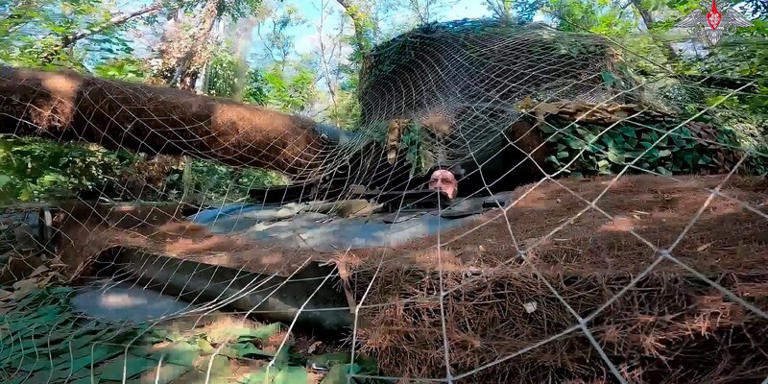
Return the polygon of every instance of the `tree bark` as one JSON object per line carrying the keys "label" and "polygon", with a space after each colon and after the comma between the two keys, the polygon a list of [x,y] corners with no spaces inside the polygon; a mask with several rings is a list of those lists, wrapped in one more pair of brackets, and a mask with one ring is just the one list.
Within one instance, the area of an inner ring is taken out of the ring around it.
{"label": "tree bark", "polygon": [[35,136],[64,141],[78,141],[95,143],[114,150],[123,149],[150,154],[186,155],[218,161],[229,165],[267,168],[282,172],[298,181],[313,178],[331,144],[316,133],[316,124],[311,120],[261,108],[192,94],[181,90],[98,79],[69,72],[60,73],[17,69],[0,65],[0,134],[12,134],[18,136]]}
{"label": "tree bark", "polygon": [[219,11],[222,7],[223,0],[209,0],[203,10],[203,20],[202,25],[187,51],[177,62],[175,75],[170,84],[184,90],[194,90],[200,72],[199,68],[194,68],[194,61],[199,53],[200,46],[205,45],[208,41],[210,35],[215,23],[219,16]]}

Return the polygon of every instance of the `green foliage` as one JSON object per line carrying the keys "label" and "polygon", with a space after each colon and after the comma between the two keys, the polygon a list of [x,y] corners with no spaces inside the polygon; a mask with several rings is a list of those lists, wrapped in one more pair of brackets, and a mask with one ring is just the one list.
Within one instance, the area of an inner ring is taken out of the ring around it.
{"label": "green foliage", "polygon": [[262,4],[262,0],[225,0],[220,3],[222,8],[219,13],[230,17],[235,20],[241,19],[254,14],[259,6]]}
{"label": "green foliage", "polygon": [[[219,17],[226,16],[235,21],[252,15],[257,12],[258,7],[262,4],[262,0],[223,0],[218,2],[218,6],[217,13]],[[168,8],[173,9],[176,7],[186,12],[198,12],[200,8],[205,2],[197,0],[163,0],[168,4]]]}
{"label": "green foliage", "polygon": [[358,129],[361,111],[358,98],[359,76],[365,56],[372,50],[375,40],[374,36],[378,27],[372,14],[371,7],[365,7],[352,1],[347,1],[348,4],[345,8],[345,13],[352,21],[354,34],[343,38],[344,43],[352,47],[352,51],[347,58],[347,63],[339,63],[339,70],[343,77],[339,94],[337,109],[331,117],[332,121],[338,122],[341,127],[351,130]]}
{"label": "green foliage", "polygon": [[266,105],[268,101],[267,91],[265,89],[266,81],[260,70],[254,69],[250,69],[247,73],[246,83],[243,90],[242,101],[246,103],[261,105]]}
{"label": "green foliage", "polygon": [[637,27],[637,23],[626,10],[610,0],[549,0],[549,4],[543,8],[558,19],[558,29],[569,32],[590,32],[612,36],[625,34]]}
{"label": "green foliage", "polygon": [[[206,84],[204,88],[206,94],[217,97],[234,98],[240,93],[242,98],[242,102],[253,104],[263,105],[268,102],[268,96],[265,88],[267,85],[266,81],[259,70],[254,68],[248,68],[246,63],[241,63],[231,52],[231,48],[227,46],[215,51],[209,64],[207,75]],[[240,76],[244,77],[241,82]],[[241,91],[239,87],[243,88]]]}
{"label": "green foliage", "polygon": [[547,136],[555,134],[548,140],[553,153],[546,161],[559,170],[575,159],[565,172],[575,175],[614,174],[619,172],[628,164],[639,158],[633,165],[642,169],[666,175],[677,174],[694,174],[706,171],[718,171],[724,169],[727,164],[720,164],[715,155],[723,149],[716,144],[727,146],[738,146],[738,139],[734,132],[722,131],[718,134],[717,143],[709,144],[696,137],[687,127],[682,127],[661,138],[673,127],[660,127],[625,125],[618,125],[601,134],[605,127],[594,125],[567,124],[563,122],[564,127],[559,132],[554,126],[544,125],[541,129]]}
{"label": "green foliage", "polygon": [[545,5],[547,0],[517,0],[513,2],[512,7],[514,10],[517,17],[518,22],[524,23],[531,22],[538,11]]}
{"label": "green foliage", "polygon": [[[70,298],[77,292],[69,287],[50,285],[40,290],[34,280],[23,280],[17,285],[16,298],[10,311],[6,308],[0,315],[4,330],[0,337],[3,347],[0,351],[0,380],[5,383],[70,382],[78,383],[103,382],[122,382],[124,377],[131,382],[138,382],[140,377],[151,377],[161,383],[182,382],[196,382],[201,372],[206,372],[211,362],[211,382],[227,382],[238,375],[235,361],[275,361],[269,372],[270,383],[307,383],[306,357],[292,353],[290,343],[286,344],[277,357],[272,353],[255,353],[257,345],[265,344],[283,328],[279,323],[253,327],[243,326],[225,329],[229,341],[214,358],[215,349],[212,344],[219,340],[197,329],[180,332],[177,328],[158,324],[107,323],[97,319],[87,319],[71,307]],[[348,367],[349,353],[343,353],[347,359],[336,359],[329,355],[312,357],[327,367]],[[361,356],[354,372],[375,373],[375,361]],[[267,373],[263,369],[255,375],[245,375],[238,381],[263,383]],[[332,384],[339,381],[325,381]]]}
{"label": "green foliage", "polygon": [[142,82],[147,80],[147,73],[144,61],[134,57],[127,56],[125,57],[112,59],[102,63],[97,64],[92,71],[95,76],[99,77],[131,82]]}
{"label": "green foliage", "polygon": [[249,384],[258,384],[262,383],[269,384],[282,384],[303,383],[308,382],[308,375],[306,369],[303,367],[292,366],[276,367],[265,367],[260,369],[256,373],[247,375],[238,383]]}
{"label": "green foliage", "polygon": [[[632,69],[632,74],[643,78],[649,103],[674,109],[689,116],[710,108],[704,115],[718,131],[725,143],[752,152],[744,167],[755,173],[762,174],[768,172],[767,145],[765,138],[768,134],[768,52],[764,48],[768,33],[765,8],[751,1],[746,2],[755,17],[752,27],[739,28],[724,35],[719,44],[696,56],[673,54],[671,46],[663,37],[676,23],[692,11],[701,7],[698,0],[646,0],[625,2],[626,7],[618,8],[619,2],[608,0],[575,1],[569,0],[551,0],[548,9],[558,22],[558,29],[577,32],[590,31],[617,39],[631,54],[622,55],[622,64]],[[682,140],[650,151],[637,165],[660,172],[693,173],[717,166],[705,155],[706,151],[701,145]],[[635,146],[631,138],[613,137],[615,129],[605,134],[606,140],[629,144],[611,144],[600,141],[596,149],[591,148],[571,167],[583,173],[612,172],[621,168],[621,160],[645,149]],[[629,32],[637,30],[641,10],[653,16],[650,34],[637,35]],[[550,163],[562,165],[564,159],[572,159],[569,143],[558,142],[557,155],[550,158]],[[581,133],[568,129],[566,133],[581,137]],[[732,92],[740,87],[744,92]],[[558,139],[565,142],[567,135]],[[599,149],[611,154],[600,154]]]}
{"label": "green foliage", "polygon": [[267,104],[282,111],[297,113],[306,111],[311,107],[317,96],[316,79],[316,73],[309,68],[300,64],[293,64],[291,73],[287,73],[278,67],[274,67],[263,76],[266,83],[265,89],[267,97]]}
{"label": "green foliage", "polygon": [[[376,375],[378,371],[375,359],[365,356],[356,356],[356,363],[350,363],[350,352],[339,352],[313,356],[306,358],[296,355],[292,356],[294,360],[288,363],[276,364],[268,369],[262,368],[255,373],[246,375],[237,382],[245,384],[260,384],[264,383],[277,384],[284,384],[303,383],[307,382],[307,372],[303,365],[310,364],[328,369],[326,376],[322,379],[321,384],[347,384],[348,374],[369,375]],[[379,382],[377,381],[363,381],[367,382]]]}
{"label": "green foliage", "polygon": [[357,81],[344,83],[340,89],[336,91],[336,100],[337,102],[336,109],[329,108],[328,119],[341,128],[347,130],[357,130],[360,125],[360,115],[361,111],[357,91]]}
{"label": "green foliage", "polygon": [[261,30],[262,26],[258,25],[259,36],[262,38],[266,52],[265,58],[284,68],[294,51],[294,41],[293,37],[290,33],[292,29],[300,27],[306,23],[297,7],[292,5],[286,5],[273,10],[270,13],[269,31],[262,35]]}
{"label": "green foliage", "polygon": [[238,60],[234,56],[231,52],[230,48],[226,46],[215,51],[212,55],[207,73],[206,83],[203,90],[210,96],[232,98],[237,92],[238,74],[243,71]]}
{"label": "green foliage", "polygon": [[420,175],[427,171],[432,165],[430,159],[432,158],[428,154],[425,148],[422,148],[421,143],[421,126],[417,124],[410,124],[403,133],[401,139],[402,143],[401,150],[406,152],[406,160],[412,165],[411,170],[411,175]]}
{"label": "green foliage", "polygon": [[679,87],[678,96],[683,95],[682,106],[689,112],[715,106],[708,113],[714,120],[719,128],[736,132],[740,139],[739,145],[754,154],[747,159],[747,165],[757,173],[764,174],[768,171],[768,117],[768,53],[764,45],[768,38],[768,20],[754,19],[752,27],[740,28],[727,35],[704,57],[681,58],[676,64],[675,71],[685,75],[681,77],[683,85],[692,83],[701,87]]}
{"label": "green foliage", "polygon": [[[726,138],[732,134],[739,138],[738,145],[766,154],[765,130],[768,113],[768,54],[763,43],[768,37],[765,7],[760,1],[747,0],[755,17],[754,26],[730,33],[704,57],[674,58],[657,34],[669,30],[680,18],[699,6],[697,0],[643,0],[635,3],[610,0],[494,0],[487,3],[502,13],[513,12],[518,21],[529,21],[539,9],[553,15],[560,29],[575,32],[590,32],[612,37],[635,54],[626,56],[624,64],[646,79],[649,89],[657,78],[670,78],[669,72],[660,73],[657,63],[673,69],[677,74],[663,96],[689,116],[717,103],[708,115]],[[124,33],[140,20],[112,27],[109,20],[122,8],[107,0],[11,0],[0,3],[0,62],[27,67],[72,68],[106,78],[138,82],[147,81],[149,71],[145,59],[137,57]],[[118,188],[125,185],[125,177],[142,161],[140,156],[108,151],[96,146],[51,143],[41,140],[3,139],[0,143],[0,198],[5,200],[34,201],[70,198],[87,191],[121,198]],[[311,112],[319,97],[316,71],[305,61],[295,60],[291,29],[304,24],[299,8],[285,5],[269,15],[263,40],[270,60],[265,69],[252,68],[235,56],[229,43],[216,48],[207,64],[205,93],[218,97],[241,98],[245,102],[267,106],[291,113]],[[184,172],[176,167],[162,176],[162,193],[142,198],[174,198],[214,204],[246,198],[248,189],[286,183],[279,174],[265,171],[237,169],[206,161],[189,160]],[[340,83],[335,95],[336,105],[324,116],[346,130],[359,128],[358,74],[365,54],[371,50],[379,29],[374,6],[363,0],[349,0],[344,12],[352,18],[355,34],[344,39],[354,49],[347,61],[338,66]],[[621,161],[644,149],[639,138],[636,143],[617,127],[605,134],[573,167],[584,173],[605,172],[617,169]],[[713,165],[699,152],[703,149],[683,138],[677,149],[663,146],[642,159],[650,168],[695,173]],[[256,13],[261,0],[224,0],[217,16],[236,20]],[[417,127],[411,127],[402,135],[403,147],[416,171],[426,166]],[[550,161],[556,165],[576,154],[566,135],[558,135],[556,155]],[[629,33],[638,30],[640,8],[657,16],[650,35],[636,36]],[[194,14],[202,6],[200,1],[172,0],[163,3],[165,11],[177,9]],[[86,30],[94,33],[65,50],[62,44],[66,37]],[[588,48],[574,40],[563,41],[564,48],[575,55]],[[761,156],[752,156],[748,165],[756,170],[766,169]],[[755,83],[743,92],[728,96],[730,91],[750,82]],[[596,135],[595,127],[581,126],[577,129]],[[568,129],[568,133],[580,138],[583,132]]]}
{"label": "green foliage", "polygon": [[171,188],[181,191],[186,190],[188,194],[185,198],[185,201],[208,205],[222,204],[245,199],[250,189],[265,188],[274,185],[283,185],[287,184],[282,175],[276,172],[262,169],[239,169],[209,161],[194,159],[189,164],[189,171],[186,178],[182,177],[174,179],[175,183]]}
{"label": "green foliage", "polygon": [[732,34],[723,37],[723,41],[712,49],[711,53],[703,58],[692,58],[687,61],[688,69],[692,68],[697,69],[703,73],[710,73],[719,77],[758,77],[761,86],[768,86],[768,74],[766,70],[768,66],[768,53],[765,48],[765,43],[768,39],[768,20],[752,19],[753,27],[739,28]]}
{"label": "green foliage", "polygon": [[752,17],[757,18],[768,19],[768,2],[761,0],[746,0],[742,2],[746,4],[749,13]]}
{"label": "green foliage", "polygon": [[373,48],[374,42],[374,31],[378,28],[370,11],[358,4],[353,3],[345,8],[345,13],[351,18],[355,34],[352,36],[348,37],[348,42],[354,49],[353,53],[350,55],[349,60],[355,66],[359,66],[362,62],[365,55]]}
{"label": "green foliage", "polygon": [[[125,23],[119,26],[110,27],[110,20],[116,9],[113,4],[99,0],[32,0],[30,1],[14,1],[4,7],[0,5],[0,61],[23,67],[55,69],[61,67],[85,70],[87,62],[104,61],[132,53],[132,48],[120,32],[130,27],[132,23]],[[66,38],[84,31],[100,31],[88,36],[86,44],[76,44],[70,47],[65,46]]]}
{"label": "green foliage", "polygon": [[[209,204],[221,204],[246,198],[251,188],[264,188],[272,185],[288,183],[279,173],[260,169],[238,169],[206,160],[191,160],[186,176],[181,168],[155,170],[146,165],[149,159],[123,151],[109,151],[95,144],[57,143],[35,138],[16,139],[2,138],[0,142],[0,201],[5,203],[12,202],[35,202],[71,199],[79,195],[96,196],[115,199],[138,198],[145,200],[168,199],[177,200],[182,198],[183,192],[188,191],[185,200],[189,202]],[[160,185],[155,185],[151,188],[141,188],[150,179],[160,179]],[[141,193],[141,195],[126,195],[126,188],[132,193]]]}
{"label": "green foliage", "polygon": [[123,152],[108,151],[96,145],[61,144],[39,139],[15,139],[1,138],[0,143],[0,201],[37,201],[72,198],[80,191],[100,190],[110,180],[116,179],[126,167],[135,161],[136,156]]}
{"label": "green foliage", "polygon": [[[34,289],[22,296],[14,310],[0,315],[0,319],[7,327],[2,336],[2,343],[5,347],[0,354],[1,377],[5,383],[37,382],[82,381],[89,376],[91,367],[101,365],[121,354],[125,349],[119,343],[127,343],[141,335],[141,330],[147,328],[139,326],[134,327],[128,326],[113,327],[106,323],[81,321],[82,317],[69,307],[69,297],[73,292],[72,288],[60,287],[47,287],[43,289]],[[110,363],[100,367],[108,375],[115,375],[117,370]],[[129,366],[131,372],[136,371],[137,365],[132,362]]]}

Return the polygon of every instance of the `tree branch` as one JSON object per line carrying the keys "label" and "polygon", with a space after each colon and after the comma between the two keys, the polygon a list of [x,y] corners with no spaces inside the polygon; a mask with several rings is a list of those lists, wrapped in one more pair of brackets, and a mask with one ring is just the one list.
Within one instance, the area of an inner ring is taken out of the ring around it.
{"label": "tree branch", "polygon": [[158,2],[149,6],[127,14],[121,14],[113,16],[109,21],[96,28],[83,30],[74,34],[65,36],[62,39],[62,48],[64,49],[73,45],[78,41],[92,35],[104,32],[105,30],[119,26],[133,19],[156,13],[163,9],[162,3]]}

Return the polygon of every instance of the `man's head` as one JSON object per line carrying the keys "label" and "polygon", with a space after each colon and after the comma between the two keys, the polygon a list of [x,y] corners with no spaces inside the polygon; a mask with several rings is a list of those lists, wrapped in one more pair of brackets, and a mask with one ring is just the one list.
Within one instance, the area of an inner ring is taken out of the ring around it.
{"label": "man's head", "polygon": [[438,191],[440,192],[449,199],[453,199],[457,196],[458,190],[458,184],[455,176],[451,171],[444,169],[438,169],[433,172],[429,181],[429,190],[434,191]]}

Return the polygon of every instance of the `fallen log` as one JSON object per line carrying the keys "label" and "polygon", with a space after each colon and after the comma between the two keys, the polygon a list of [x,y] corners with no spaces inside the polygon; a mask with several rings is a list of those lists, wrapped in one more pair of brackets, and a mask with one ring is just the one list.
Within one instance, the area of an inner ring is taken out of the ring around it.
{"label": "fallen log", "polygon": [[298,178],[311,174],[321,166],[330,142],[323,135],[328,128],[318,126],[310,119],[289,115],[252,105],[245,105],[190,93],[182,90],[100,79],[71,72],[49,72],[0,66],[0,134],[10,134],[18,136],[37,136],[60,141],[81,141],[99,144],[109,149],[123,149],[150,154],[187,155],[221,162],[227,165],[268,168]]}

